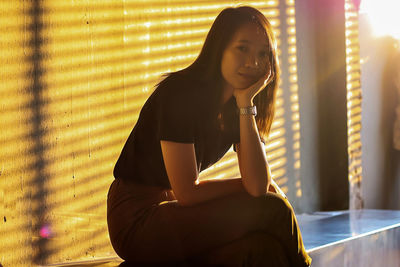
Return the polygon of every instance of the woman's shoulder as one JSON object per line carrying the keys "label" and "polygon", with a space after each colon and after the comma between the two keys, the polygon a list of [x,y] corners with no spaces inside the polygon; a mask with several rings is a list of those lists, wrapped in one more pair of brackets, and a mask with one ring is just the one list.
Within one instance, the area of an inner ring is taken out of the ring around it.
{"label": "woman's shoulder", "polygon": [[166,76],[158,85],[156,89],[159,93],[162,98],[172,98],[176,99],[189,101],[190,100],[196,100],[194,99],[200,100],[204,92],[200,82],[193,78],[187,75],[182,74],[178,72],[179,73],[173,73]]}

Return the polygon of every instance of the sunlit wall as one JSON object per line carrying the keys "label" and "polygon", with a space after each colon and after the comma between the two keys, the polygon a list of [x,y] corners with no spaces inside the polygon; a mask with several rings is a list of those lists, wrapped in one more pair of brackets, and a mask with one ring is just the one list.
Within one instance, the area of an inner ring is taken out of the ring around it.
{"label": "sunlit wall", "polygon": [[0,121],[1,125],[0,138],[0,209],[1,213],[0,234],[0,263],[7,266],[18,265],[29,262],[33,251],[32,241],[33,231],[32,225],[34,216],[33,211],[38,205],[33,190],[33,185],[38,174],[37,161],[35,155],[36,145],[34,140],[35,124],[34,126],[35,112],[31,107],[34,100],[34,95],[30,89],[34,83],[34,79],[28,79],[27,75],[32,73],[33,67],[29,61],[34,49],[26,44],[31,41],[32,35],[27,28],[32,22],[26,14],[29,7],[6,1],[0,1],[0,22],[2,33],[0,40],[1,55],[0,59],[1,63],[0,74],[1,79],[0,92]]}
{"label": "sunlit wall", "polygon": [[[235,5],[238,1],[140,1],[136,0],[90,1],[0,1],[2,36],[0,40],[1,50],[0,118],[2,129],[0,136],[0,207],[2,216],[0,226],[0,263],[6,266],[29,266],[35,263],[45,264],[115,256],[109,243],[106,222],[106,198],[108,187],[112,180],[113,167],[125,141],[137,119],[140,109],[163,73],[180,69],[191,63],[197,56],[211,23],[223,8]],[[258,8],[269,18],[278,37],[279,55],[282,68],[282,81],[278,94],[276,116],[267,146],[273,177],[294,203],[302,196],[300,177],[300,133],[297,77],[295,9],[293,0],[240,1]],[[202,179],[221,178],[239,175],[235,153],[230,151],[217,165],[202,173]]]}

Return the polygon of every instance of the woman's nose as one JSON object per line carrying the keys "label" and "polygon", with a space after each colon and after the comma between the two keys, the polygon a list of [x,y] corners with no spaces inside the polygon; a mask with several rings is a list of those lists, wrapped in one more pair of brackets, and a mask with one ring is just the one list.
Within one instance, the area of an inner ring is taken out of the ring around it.
{"label": "woman's nose", "polygon": [[245,66],[249,68],[258,68],[259,66],[259,61],[257,57],[253,55],[249,55],[246,59]]}

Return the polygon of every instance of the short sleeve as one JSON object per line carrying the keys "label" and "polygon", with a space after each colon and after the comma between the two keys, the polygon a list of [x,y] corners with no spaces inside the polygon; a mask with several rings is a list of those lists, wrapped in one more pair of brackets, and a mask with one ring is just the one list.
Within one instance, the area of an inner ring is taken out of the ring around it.
{"label": "short sleeve", "polygon": [[232,147],[233,145],[233,151],[236,152],[237,152],[237,148],[236,147],[237,143],[233,143]]}
{"label": "short sleeve", "polygon": [[181,88],[177,89],[173,88],[170,90],[163,90],[160,95],[160,106],[158,120],[158,135],[160,140],[173,141],[183,143],[194,143],[195,137],[196,107],[196,102],[192,88]]}

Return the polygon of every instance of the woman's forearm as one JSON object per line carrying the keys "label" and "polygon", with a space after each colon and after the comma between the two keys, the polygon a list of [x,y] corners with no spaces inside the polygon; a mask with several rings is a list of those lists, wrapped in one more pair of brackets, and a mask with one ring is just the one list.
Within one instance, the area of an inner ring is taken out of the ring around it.
{"label": "woman's forearm", "polygon": [[266,156],[258,131],[254,116],[250,115],[240,115],[240,142],[238,150],[240,169],[245,189],[253,196],[258,196],[265,194],[270,183],[270,177],[269,168]]}
{"label": "woman's forearm", "polygon": [[190,206],[219,197],[236,192],[245,192],[242,182],[240,178],[233,179],[209,180],[204,180],[198,183],[198,173],[195,152],[194,144],[186,144],[162,140],[160,143],[163,155],[164,162],[173,193],[179,204],[186,206]]}
{"label": "woman's forearm", "polygon": [[185,199],[178,200],[179,203],[184,206],[190,206],[213,199],[234,193],[241,192],[247,192],[244,188],[242,183],[242,179],[238,178],[232,178],[228,179],[203,180],[195,184],[191,192],[187,192]]}

